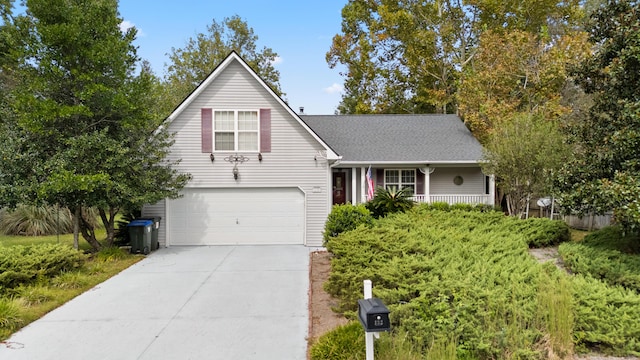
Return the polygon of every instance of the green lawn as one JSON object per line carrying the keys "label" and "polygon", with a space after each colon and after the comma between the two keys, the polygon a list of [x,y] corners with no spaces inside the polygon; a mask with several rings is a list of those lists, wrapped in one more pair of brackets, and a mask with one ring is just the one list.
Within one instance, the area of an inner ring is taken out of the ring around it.
{"label": "green lawn", "polygon": [[[52,278],[40,279],[16,288],[7,289],[0,287],[0,341],[7,339],[13,333],[80,294],[111,277],[144,258],[140,255],[132,255],[120,249],[113,248],[90,254],[78,269],[60,273]],[[28,246],[32,245],[59,244],[72,247],[73,243],[73,234],[68,234],[60,235],[31,237],[0,235],[0,252],[5,248],[21,245]],[[90,249],[90,245],[80,236],[80,247],[81,251]],[[101,230],[97,232],[98,239],[105,238],[105,231]]]}

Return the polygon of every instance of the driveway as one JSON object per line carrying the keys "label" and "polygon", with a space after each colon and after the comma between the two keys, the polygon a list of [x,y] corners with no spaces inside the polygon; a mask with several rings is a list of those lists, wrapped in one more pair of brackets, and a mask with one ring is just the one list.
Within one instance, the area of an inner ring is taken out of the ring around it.
{"label": "driveway", "polygon": [[174,247],[158,250],[145,259],[31,324],[0,345],[0,359],[238,359],[305,359],[308,327],[308,265],[310,248],[295,244],[294,246],[242,246]]}

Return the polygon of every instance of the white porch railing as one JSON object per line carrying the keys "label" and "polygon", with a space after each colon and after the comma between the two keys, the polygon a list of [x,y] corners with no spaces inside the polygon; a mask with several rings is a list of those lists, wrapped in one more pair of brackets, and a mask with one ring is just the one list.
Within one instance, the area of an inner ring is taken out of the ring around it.
{"label": "white porch railing", "polygon": [[444,194],[446,195],[438,194],[433,194],[429,195],[429,201],[426,200],[426,196],[423,194],[417,194],[412,197],[414,201],[419,203],[430,202],[430,203],[437,202],[445,202],[451,205],[459,203],[472,204],[491,204],[491,200],[490,195],[464,195]]}

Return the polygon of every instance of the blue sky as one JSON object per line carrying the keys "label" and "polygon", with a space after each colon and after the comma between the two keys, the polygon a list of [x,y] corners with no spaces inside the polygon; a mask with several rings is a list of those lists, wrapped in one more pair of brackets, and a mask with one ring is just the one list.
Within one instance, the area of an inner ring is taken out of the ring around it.
{"label": "blue sky", "polygon": [[253,29],[258,38],[258,48],[271,47],[280,57],[276,67],[280,72],[280,83],[286,99],[293,110],[297,112],[299,107],[304,106],[306,114],[333,114],[340,100],[343,81],[339,68],[330,69],[325,60],[325,54],[329,50],[333,36],[339,33],[341,28],[341,11],[347,0],[306,1],[302,0],[294,1],[208,0],[186,0],[178,1],[156,0],[120,0],[119,9],[125,25],[135,26],[138,30],[138,56],[149,61],[157,75],[162,76],[172,47],[183,48],[188,39],[199,33],[206,33],[206,28],[215,18],[219,23],[223,18],[238,15]]}

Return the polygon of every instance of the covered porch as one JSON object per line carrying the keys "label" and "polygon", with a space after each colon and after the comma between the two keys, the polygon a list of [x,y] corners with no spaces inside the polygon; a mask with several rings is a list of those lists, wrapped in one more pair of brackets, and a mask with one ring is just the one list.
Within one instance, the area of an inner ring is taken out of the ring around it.
{"label": "covered porch", "polygon": [[[419,203],[445,202],[449,204],[455,204],[459,203],[491,205],[495,205],[495,185],[493,176],[484,175],[479,166],[471,164],[444,164],[427,166],[383,164],[371,166],[371,178],[374,188],[411,188],[413,192],[413,200]],[[368,189],[367,172],[370,166],[351,166],[353,167],[332,168],[332,204],[339,204],[350,203],[355,204],[365,203],[368,199]]]}

